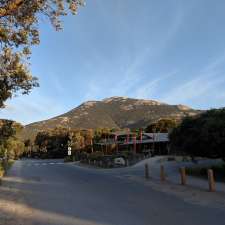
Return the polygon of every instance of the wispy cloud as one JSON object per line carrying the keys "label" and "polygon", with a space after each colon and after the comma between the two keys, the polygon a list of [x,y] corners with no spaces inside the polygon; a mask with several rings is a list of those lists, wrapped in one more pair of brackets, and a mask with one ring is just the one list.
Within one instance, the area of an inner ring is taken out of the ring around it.
{"label": "wispy cloud", "polygon": [[144,84],[140,85],[139,86],[135,91],[134,94],[137,98],[152,98],[150,97],[154,95],[153,94],[158,92],[159,91],[158,89],[161,85],[162,83],[168,81],[166,80],[170,79],[178,73],[174,71],[174,72],[169,73],[165,75],[161,75],[157,78],[154,79],[149,82],[145,82]]}
{"label": "wispy cloud", "polygon": [[32,122],[50,118],[51,117],[55,116],[63,112],[63,111],[62,107],[58,104],[56,100],[43,96],[36,97],[34,101],[31,96],[21,96],[19,97],[8,101],[7,104],[5,108],[0,110],[0,118],[6,118],[10,119],[15,120],[24,124],[30,123]]}
{"label": "wispy cloud", "polygon": [[225,84],[225,79],[224,72],[223,68],[221,71],[221,66],[224,65],[225,61],[225,55],[222,55],[214,60],[205,67],[200,70],[199,72],[195,72],[195,74],[190,79],[183,83],[177,83],[171,91],[170,91],[162,97],[163,101],[174,103],[189,102],[198,98],[200,103],[202,99],[202,98],[206,98],[208,96],[210,97],[209,101],[214,98],[221,98],[221,94],[219,90],[221,85]]}

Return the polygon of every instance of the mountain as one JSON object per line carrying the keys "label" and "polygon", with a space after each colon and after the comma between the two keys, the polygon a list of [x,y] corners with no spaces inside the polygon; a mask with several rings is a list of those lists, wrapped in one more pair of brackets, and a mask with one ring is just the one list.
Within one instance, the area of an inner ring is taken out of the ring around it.
{"label": "mountain", "polygon": [[22,136],[28,138],[33,136],[39,131],[59,126],[71,128],[79,128],[83,129],[94,128],[138,128],[145,127],[150,124],[162,118],[171,118],[180,119],[186,116],[192,116],[201,112],[199,110],[195,110],[186,106],[182,105],[171,105],[151,100],[136,99],[121,97],[113,97],[98,101],[89,101],[84,103],[70,111],[64,114],[54,118],[47,120],[30,124],[26,126],[23,132]]}

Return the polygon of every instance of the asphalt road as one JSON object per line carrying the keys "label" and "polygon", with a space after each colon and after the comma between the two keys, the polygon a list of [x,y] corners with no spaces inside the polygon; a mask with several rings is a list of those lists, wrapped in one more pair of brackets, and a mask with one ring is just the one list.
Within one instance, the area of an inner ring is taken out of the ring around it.
{"label": "asphalt road", "polygon": [[126,178],[127,172],[123,179],[123,173],[114,173],[113,170],[105,171],[81,167],[69,164],[65,164],[59,160],[22,160],[16,162],[5,179],[3,185],[0,189],[0,224],[26,225],[99,225],[199,225],[210,225],[214,224],[221,225],[225,225],[225,209],[212,207],[208,205],[204,205],[192,204],[171,194],[155,190],[150,187],[143,184]]}

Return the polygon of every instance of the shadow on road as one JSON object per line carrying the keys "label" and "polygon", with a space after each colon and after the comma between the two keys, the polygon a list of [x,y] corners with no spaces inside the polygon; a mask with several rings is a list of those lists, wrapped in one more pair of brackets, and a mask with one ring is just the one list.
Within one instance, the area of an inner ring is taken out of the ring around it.
{"label": "shadow on road", "polygon": [[21,225],[29,225],[33,224],[38,225],[105,225],[149,225],[150,223],[156,225],[162,224],[171,225],[177,224],[177,221],[182,221],[182,225],[187,225],[191,224],[196,225],[210,225],[217,221],[217,225],[224,225],[225,218],[223,209],[218,210],[213,208],[190,204],[177,197],[164,192],[160,192],[147,185],[143,185],[143,182],[138,182],[127,179],[120,178],[109,173],[101,172],[79,168],[69,165],[54,165],[25,166],[30,161],[18,161],[11,170],[3,181],[3,185],[0,189],[0,224]]}

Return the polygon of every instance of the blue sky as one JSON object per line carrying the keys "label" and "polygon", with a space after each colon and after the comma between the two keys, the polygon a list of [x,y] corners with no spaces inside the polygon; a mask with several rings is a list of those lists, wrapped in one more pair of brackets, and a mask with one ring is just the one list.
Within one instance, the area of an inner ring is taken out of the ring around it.
{"label": "blue sky", "polygon": [[172,104],[185,104],[195,108],[204,109],[225,107],[225,0],[219,0],[103,0],[86,0],[86,6],[79,10],[78,16],[69,16],[63,19],[64,27],[62,32],[55,32],[46,19],[42,19],[40,26],[41,34],[41,44],[33,49],[33,53],[31,61],[31,69],[33,74],[39,77],[41,87],[36,89],[28,96],[19,96],[7,102],[7,107],[0,111],[0,118],[7,118],[16,120],[25,124],[53,117],[65,112],[88,100],[99,100],[112,96],[123,96],[157,100]]}

